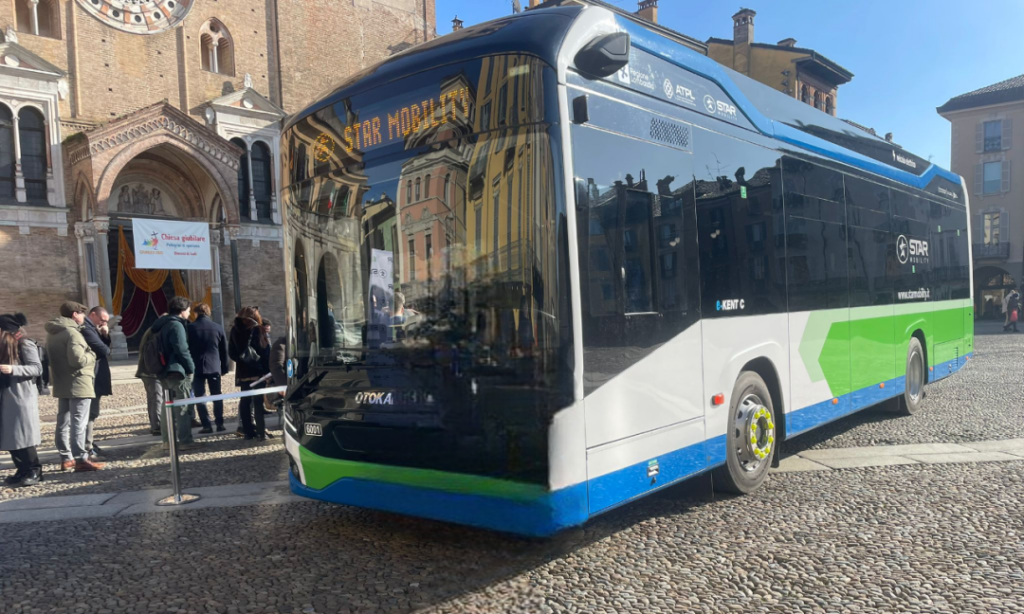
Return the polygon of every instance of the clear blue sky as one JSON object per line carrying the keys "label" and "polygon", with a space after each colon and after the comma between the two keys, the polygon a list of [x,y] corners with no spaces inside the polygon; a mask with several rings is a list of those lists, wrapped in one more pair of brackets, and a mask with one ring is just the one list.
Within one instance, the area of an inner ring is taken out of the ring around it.
{"label": "clear blue sky", "polygon": [[[892,131],[897,144],[948,169],[950,153],[950,124],[934,111],[949,98],[1024,73],[1024,50],[1021,27],[1024,22],[1024,3],[1020,0],[741,0],[731,3],[684,0],[660,0],[659,23],[701,40],[732,37],[731,16],[742,6],[755,10],[755,42],[773,43],[792,36],[801,47],[811,48],[854,73],[853,80],[839,89],[838,115],[875,129],[880,135]],[[438,34],[451,32],[451,19],[457,14],[468,26],[511,13],[512,0],[436,0]],[[635,11],[637,0],[608,0],[614,4]]]}

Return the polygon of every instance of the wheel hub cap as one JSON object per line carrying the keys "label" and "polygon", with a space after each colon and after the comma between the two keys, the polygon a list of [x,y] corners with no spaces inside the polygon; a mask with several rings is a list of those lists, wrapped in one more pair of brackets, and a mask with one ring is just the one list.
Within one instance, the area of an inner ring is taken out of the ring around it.
{"label": "wheel hub cap", "polygon": [[740,441],[736,451],[741,465],[746,471],[754,471],[760,466],[761,462],[769,458],[773,449],[775,432],[775,427],[770,411],[755,397],[751,396],[744,400],[737,415],[737,429]]}

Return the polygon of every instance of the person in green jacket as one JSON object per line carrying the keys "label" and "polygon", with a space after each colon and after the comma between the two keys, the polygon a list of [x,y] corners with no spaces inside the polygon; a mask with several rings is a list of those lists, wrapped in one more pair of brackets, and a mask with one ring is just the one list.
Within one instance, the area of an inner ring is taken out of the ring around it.
{"label": "person in green jacket", "polygon": [[52,395],[59,400],[56,433],[56,447],[61,456],[63,470],[72,469],[76,472],[95,471],[103,468],[103,464],[91,461],[85,444],[90,406],[95,395],[94,387],[96,356],[89,347],[81,331],[89,308],[79,303],[70,301],[60,305],[60,316],[44,325],[47,333],[46,350],[50,360]]}
{"label": "person in green jacket", "polygon": [[[155,321],[149,333],[159,336],[161,350],[166,360],[166,365],[159,379],[162,387],[168,393],[171,400],[176,401],[191,396],[193,375],[195,370],[188,344],[186,328],[191,311],[191,302],[186,298],[177,296],[168,301],[168,314]],[[196,445],[191,429],[191,406],[177,406],[173,410],[177,440],[183,449],[190,449]],[[164,443],[168,441],[169,425],[164,425],[162,436]]]}

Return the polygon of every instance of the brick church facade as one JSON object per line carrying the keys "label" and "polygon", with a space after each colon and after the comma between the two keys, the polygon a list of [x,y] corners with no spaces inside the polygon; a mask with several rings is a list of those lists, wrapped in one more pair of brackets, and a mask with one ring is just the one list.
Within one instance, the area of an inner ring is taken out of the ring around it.
{"label": "brick church facade", "polygon": [[[0,263],[0,312],[21,311],[28,315],[31,335],[42,338],[42,325],[65,299],[106,306],[115,317],[115,352],[122,357],[137,346],[142,332],[174,293],[211,304],[216,318],[230,324],[236,305],[259,305],[263,313],[283,325],[285,300],[279,187],[281,125],[287,114],[298,111],[350,75],[408,47],[435,37],[434,0],[0,0]],[[210,223],[213,266],[212,271],[147,271],[133,268],[131,221],[137,217]]]}

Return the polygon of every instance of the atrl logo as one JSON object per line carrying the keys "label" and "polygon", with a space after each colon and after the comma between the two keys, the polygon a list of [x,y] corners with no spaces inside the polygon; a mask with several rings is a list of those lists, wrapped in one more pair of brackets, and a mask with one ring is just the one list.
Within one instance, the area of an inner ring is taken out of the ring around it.
{"label": "atrl logo", "polygon": [[144,240],[143,245],[145,247],[155,248],[158,245],[159,241],[156,233],[153,233],[148,240]]}

